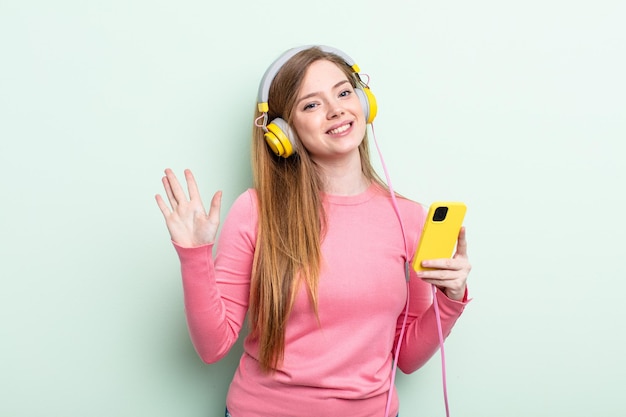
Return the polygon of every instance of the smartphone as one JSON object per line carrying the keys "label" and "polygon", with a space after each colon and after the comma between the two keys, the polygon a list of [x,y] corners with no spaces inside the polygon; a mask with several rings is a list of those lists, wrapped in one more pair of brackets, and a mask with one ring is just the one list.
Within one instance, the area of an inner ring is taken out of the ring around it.
{"label": "smartphone", "polygon": [[432,269],[422,267],[421,262],[428,259],[450,258],[453,254],[454,249],[456,245],[459,232],[462,226],[466,211],[466,205],[461,202],[433,202],[430,207],[428,214],[412,264],[413,269],[417,272]]}

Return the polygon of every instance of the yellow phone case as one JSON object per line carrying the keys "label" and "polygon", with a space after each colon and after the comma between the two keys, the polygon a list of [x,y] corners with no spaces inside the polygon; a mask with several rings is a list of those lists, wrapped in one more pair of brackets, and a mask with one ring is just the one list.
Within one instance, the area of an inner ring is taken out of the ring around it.
{"label": "yellow phone case", "polygon": [[430,207],[428,214],[412,264],[413,270],[419,271],[432,269],[421,267],[421,261],[429,259],[450,258],[452,255],[457,242],[458,235],[466,212],[466,205],[461,202],[433,202]]}

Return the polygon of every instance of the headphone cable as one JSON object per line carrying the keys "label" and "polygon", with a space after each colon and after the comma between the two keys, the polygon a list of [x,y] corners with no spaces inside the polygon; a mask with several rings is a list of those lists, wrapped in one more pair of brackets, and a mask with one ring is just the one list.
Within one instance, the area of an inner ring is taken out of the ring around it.
{"label": "headphone cable", "polygon": [[[405,275],[407,287],[407,296],[402,326],[393,361],[392,371],[390,385],[385,413],[385,417],[389,417],[393,387],[395,382],[395,378],[397,371],[397,364],[399,356],[400,347],[404,336],[408,313],[410,296],[409,287],[409,256],[406,238],[406,234],[399,210],[395,194],[388,170],[381,151],[377,141],[373,123],[370,123],[375,146],[377,150],[387,183],[393,207],[399,222],[402,233],[405,250]],[[447,389],[447,384],[445,358],[444,341],[439,307],[436,294],[437,290],[435,285],[431,284],[432,295],[436,319],[441,359],[442,375],[443,393],[446,413],[446,417],[450,417]]]}

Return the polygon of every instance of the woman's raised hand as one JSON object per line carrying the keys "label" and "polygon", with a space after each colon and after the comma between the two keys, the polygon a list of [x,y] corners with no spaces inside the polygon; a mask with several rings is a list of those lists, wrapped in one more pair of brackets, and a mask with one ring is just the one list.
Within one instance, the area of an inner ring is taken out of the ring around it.
{"label": "woman's raised hand", "polygon": [[165,169],[165,175],[162,179],[169,205],[165,201],[160,195],[156,195],[156,201],[164,217],[172,240],[181,247],[195,247],[215,242],[220,219],[221,191],[216,192],[213,196],[208,214],[204,208],[194,177],[190,170],[184,171],[189,197],[187,197],[182,187],[171,169]]}

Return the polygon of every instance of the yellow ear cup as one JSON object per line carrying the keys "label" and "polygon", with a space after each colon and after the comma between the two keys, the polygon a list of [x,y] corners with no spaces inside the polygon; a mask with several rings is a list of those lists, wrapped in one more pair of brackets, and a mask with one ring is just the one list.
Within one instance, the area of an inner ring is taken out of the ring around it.
{"label": "yellow ear cup", "polygon": [[[281,119],[274,119],[267,127],[267,131],[264,135],[266,141],[269,146],[276,155],[286,158],[293,154],[294,150],[290,140],[286,133],[282,130],[288,125]],[[285,125],[282,128],[281,125]]]}
{"label": "yellow ear cup", "polygon": [[358,97],[362,107],[367,124],[371,124],[373,121],[377,113],[377,105],[376,100],[373,94],[367,85],[361,84],[354,89]]}
{"label": "yellow ear cup", "polygon": [[363,90],[365,94],[368,104],[369,109],[367,116],[367,123],[370,124],[372,123],[377,114],[377,103],[375,97],[371,91],[369,87],[364,87]]}

